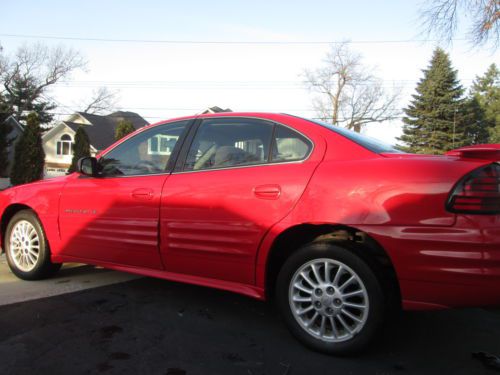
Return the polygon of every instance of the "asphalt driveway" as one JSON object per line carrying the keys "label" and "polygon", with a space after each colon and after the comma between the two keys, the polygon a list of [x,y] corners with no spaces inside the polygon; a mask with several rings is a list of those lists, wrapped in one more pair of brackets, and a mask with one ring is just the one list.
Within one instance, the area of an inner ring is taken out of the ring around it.
{"label": "asphalt driveway", "polygon": [[496,373],[470,357],[473,351],[500,353],[500,312],[493,310],[474,309],[421,313],[406,313],[383,331],[380,339],[369,352],[356,358],[336,358],[314,353],[303,347],[290,336],[271,305],[222,291],[146,278],[118,284],[9,305],[0,307],[0,374],[167,374],[171,375],[188,374],[280,374],[480,374]]}
{"label": "asphalt driveway", "polygon": [[78,264],[64,264],[61,270],[52,278],[46,280],[30,282],[21,280],[11,273],[6,260],[5,254],[0,255],[0,306],[20,302],[69,293],[122,282],[139,278],[139,276],[120,272],[113,271],[91,266]]}

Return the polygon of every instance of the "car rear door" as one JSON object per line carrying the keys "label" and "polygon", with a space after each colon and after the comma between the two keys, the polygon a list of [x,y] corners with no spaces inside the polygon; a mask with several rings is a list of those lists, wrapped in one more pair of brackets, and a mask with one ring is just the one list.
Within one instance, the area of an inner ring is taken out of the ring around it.
{"label": "car rear door", "polygon": [[189,121],[182,121],[155,126],[145,130],[126,140],[99,159],[100,173],[98,177],[76,175],[65,185],[60,202],[59,220],[63,255],[89,261],[105,262],[157,269],[163,269],[158,245],[159,213],[162,189],[175,163],[175,159],[188,127]]}
{"label": "car rear door", "polygon": [[161,253],[166,269],[173,272],[243,283],[254,283],[255,258],[260,242],[267,231],[290,212],[302,194],[314,170],[322,158],[326,148],[323,138],[311,139],[287,126],[256,118],[236,118],[223,117],[202,119],[196,126],[195,132],[176,168],[163,188],[161,207]]}

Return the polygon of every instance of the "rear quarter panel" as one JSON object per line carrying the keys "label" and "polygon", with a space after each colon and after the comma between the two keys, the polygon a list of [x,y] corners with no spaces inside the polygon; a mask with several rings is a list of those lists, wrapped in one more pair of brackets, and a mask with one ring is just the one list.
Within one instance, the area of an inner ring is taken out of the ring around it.
{"label": "rear quarter panel", "polygon": [[[394,266],[399,279],[424,279],[428,276],[437,281],[455,282],[453,272],[447,273],[448,281],[443,279],[443,264],[437,256],[432,258],[421,255],[428,251],[444,249],[460,252],[464,250],[467,231],[457,231],[455,227],[457,220],[457,215],[446,211],[445,204],[450,192],[459,179],[471,171],[488,162],[482,161],[460,161],[453,157],[391,158],[376,157],[354,160],[326,160],[319,166],[295,209],[282,221],[273,228],[263,242],[262,250],[259,254],[257,282],[260,287],[265,285],[265,267],[267,256],[276,237],[288,228],[301,224],[334,224],[350,226],[365,232],[377,241],[387,252]],[[412,289],[403,285],[402,290],[404,297],[416,296]],[[453,241],[462,241],[463,246],[453,248]],[[422,271],[421,263],[426,263],[426,268]]]}
{"label": "rear quarter panel", "polygon": [[425,159],[392,159],[380,157],[371,159],[344,161],[325,161],[318,168],[296,209],[287,219],[291,222],[325,222],[349,225],[418,225],[449,226],[455,223],[455,214],[446,211],[445,202],[452,188],[461,177],[470,171],[484,164],[484,162],[454,162],[445,158]]}

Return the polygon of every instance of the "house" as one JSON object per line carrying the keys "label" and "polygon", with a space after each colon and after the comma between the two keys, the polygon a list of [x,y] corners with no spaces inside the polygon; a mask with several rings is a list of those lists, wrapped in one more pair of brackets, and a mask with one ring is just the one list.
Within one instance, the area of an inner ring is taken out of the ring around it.
{"label": "house", "polygon": [[14,151],[16,143],[22,133],[23,133],[24,129],[23,125],[18,122],[13,116],[9,116],[6,120],[1,123],[0,122],[0,126],[5,126],[9,127],[10,131],[8,135],[7,134],[7,139],[9,144],[8,149],[8,163],[9,161],[8,167],[6,173],[7,176],[10,175],[10,171],[13,164],[14,156]]}
{"label": "house", "polygon": [[45,162],[45,177],[54,177],[64,175],[71,164],[73,153],[73,146],[75,134],[78,127],[83,126],[89,138],[91,147],[91,155],[94,156],[115,142],[115,131],[119,122],[123,120],[127,120],[131,122],[136,130],[149,124],[146,120],[136,113],[130,112],[119,111],[108,115],[104,116],[80,112],[77,112],[51,129],[42,136],[43,146],[46,155]]}
{"label": "house", "polygon": [[213,107],[208,108],[201,112],[199,113],[202,114],[210,114],[226,112],[233,112],[230,108],[222,109],[222,108],[217,106],[213,106]]}

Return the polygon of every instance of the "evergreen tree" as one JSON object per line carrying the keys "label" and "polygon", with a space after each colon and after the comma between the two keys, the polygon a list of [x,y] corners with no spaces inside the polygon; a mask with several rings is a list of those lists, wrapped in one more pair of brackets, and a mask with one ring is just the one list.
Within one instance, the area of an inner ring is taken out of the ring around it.
{"label": "evergreen tree", "polygon": [[495,143],[500,144],[500,126],[497,121],[497,124],[495,128],[490,129],[490,135],[489,142],[491,143]]}
{"label": "evergreen tree", "polygon": [[[12,130],[9,125],[5,122],[7,118],[12,114],[4,96],[1,92],[0,95],[0,177],[6,177],[7,172],[8,168],[8,148],[10,145],[10,140],[7,138],[11,130]],[[1,45],[0,47],[0,53],[1,51]]]}
{"label": "evergreen tree", "polygon": [[30,113],[27,118],[27,124],[23,133],[20,137],[16,144],[14,154],[14,161],[10,177],[12,185],[17,185],[32,182],[43,178],[44,164],[45,155],[42,144],[40,124],[36,113]]}
{"label": "evergreen tree", "polygon": [[[489,142],[494,143],[500,143],[500,72],[495,64],[491,64],[484,75],[475,79],[472,86],[470,96],[470,100],[475,100],[482,112],[481,125],[481,131],[489,133]],[[488,138],[486,138],[476,143],[484,143],[488,142]]]}
{"label": "evergreen tree", "polygon": [[419,82],[410,105],[404,111],[406,115],[403,119],[403,135],[398,139],[406,144],[400,148],[408,152],[438,154],[460,146],[464,143],[463,136],[467,113],[465,103],[462,97],[464,91],[457,78],[457,71],[453,69],[448,54],[438,47],[433,54],[429,67],[423,71],[424,76]]}
{"label": "evergreen tree", "polygon": [[483,109],[477,96],[474,95],[466,100],[465,105],[465,117],[464,115],[465,123],[463,129],[462,145],[466,146],[471,145],[488,143],[490,135],[484,109]]}
{"label": "evergreen tree", "polygon": [[9,125],[4,121],[8,118],[8,114],[0,112],[0,177],[5,177],[8,167],[8,150],[9,142],[8,135],[11,130]]}
{"label": "evergreen tree", "polygon": [[120,120],[117,125],[115,133],[115,140],[117,141],[136,130],[133,125],[131,121],[127,120]]}
{"label": "evergreen tree", "polygon": [[87,134],[82,125],[77,130],[75,136],[75,142],[73,148],[73,156],[71,165],[68,171],[70,173],[77,171],[77,163],[80,158],[90,156],[90,142]]}
{"label": "evergreen tree", "polygon": [[37,86],[33,77],[22,77],[18,75],[14,75],[8,90],[5,95],[5,102],[9,107],[9,109],[18,122],[26,122],[28,112],[34,112],[38,115],[39,123],[44,124],[51,122],[54,116],[49,112],[56,108],[55,104],[52,103],[43,99],[42,92]]}

